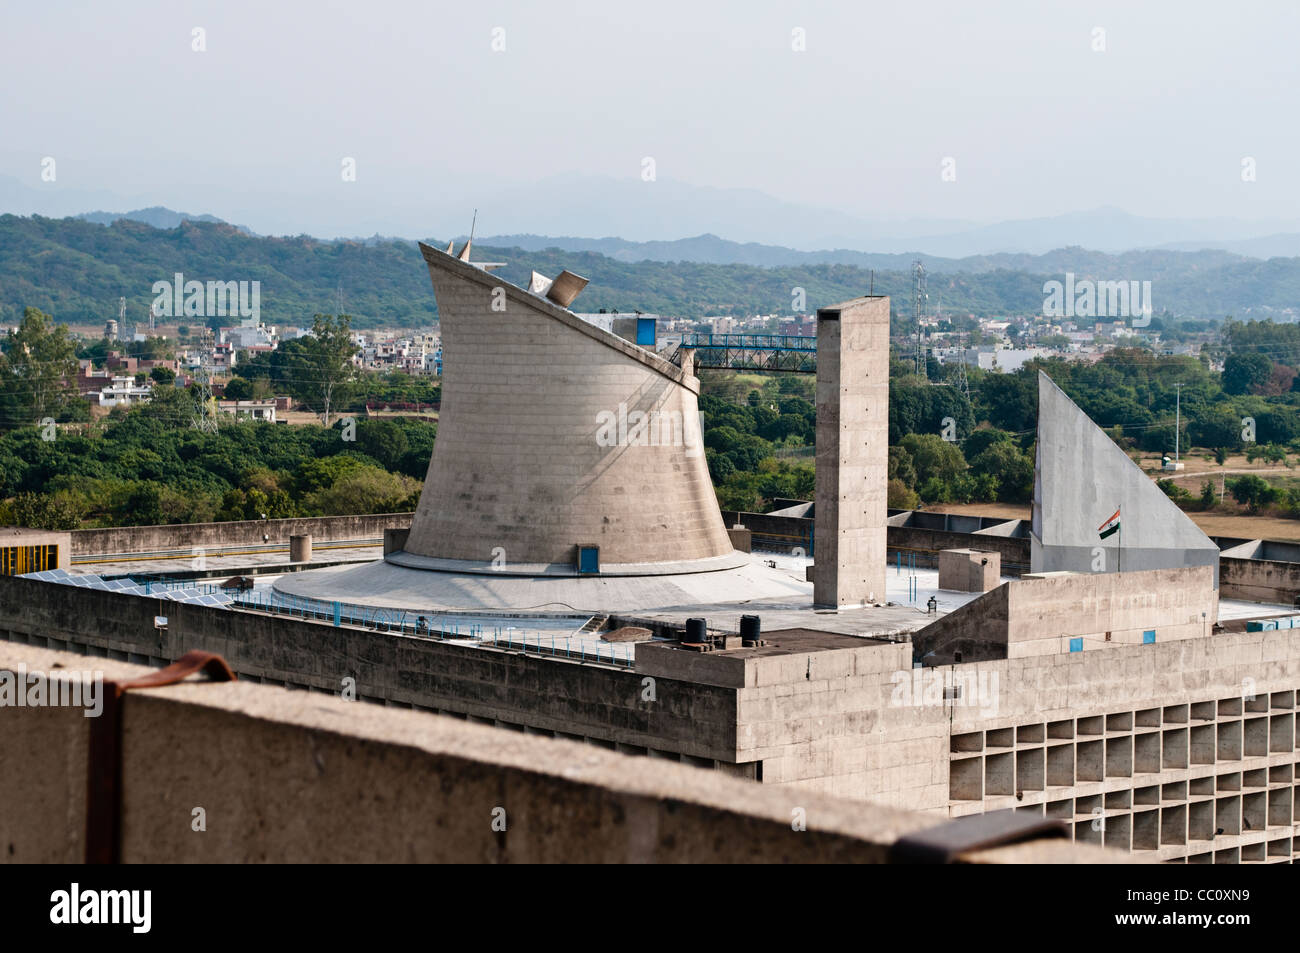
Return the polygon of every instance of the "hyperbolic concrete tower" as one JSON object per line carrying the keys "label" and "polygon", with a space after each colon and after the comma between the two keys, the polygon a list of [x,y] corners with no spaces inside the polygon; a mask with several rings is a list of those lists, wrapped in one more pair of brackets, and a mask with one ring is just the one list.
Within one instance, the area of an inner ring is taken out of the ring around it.
{"label": "hyperbolic concrete tower", "polygon": [[[1218,585],[1219,548],[1045,373],[1039,372],[1039,408],[1031,544],[1031,567],[1034,572],[1056,571],[1107,572],[1210,566],[1214,568],[1214,586]],[[1104,537],[1100,534],[1115,525],[1109,520],[1119,512],[1118,529]]]}
{"label": "hyperbolic concrete tower", "polygon": [[681,369],[651,352],[587,323],[543,295],[525,290],[453,256],[421,243],[437,299],[445,357],[440,425],[420,501],[403,551],[388,554],[388,561],[409,567],[528,574],[575,571],[578,547],[598,546],[600,575],[676,573],[728,568],[747,561],[731,545],[711,485],[702,444],[697,403],[699,384],[688,360]]}

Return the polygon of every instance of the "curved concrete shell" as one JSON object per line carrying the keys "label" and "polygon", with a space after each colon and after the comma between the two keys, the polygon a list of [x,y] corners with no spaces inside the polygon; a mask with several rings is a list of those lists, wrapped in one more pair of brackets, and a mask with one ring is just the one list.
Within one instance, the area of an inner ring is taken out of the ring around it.
{"label": "curved concrete shell", "polygon": [[680,572],[725,568],[736,561],[709,478],[700,433],[697,403],[698,379],[652,353],[578,319],[566,309],[422,243],[438,305],[445,359],[439,429],[420,502],[403,552],[388,555],[389,561],[412,567],[532,574],[573,570],[578,546],[599,546],[600,572]]}

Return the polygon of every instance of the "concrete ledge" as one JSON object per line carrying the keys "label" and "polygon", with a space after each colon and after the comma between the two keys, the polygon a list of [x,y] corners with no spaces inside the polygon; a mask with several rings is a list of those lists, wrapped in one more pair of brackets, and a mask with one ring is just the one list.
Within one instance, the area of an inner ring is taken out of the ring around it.
{"label": "concrete ledge", "polygon": [[723,555],[693,560],[645,563],[602,564],[599,573],[579,574],[575,563],[512,563],[496,566],[489,560],[464,560],[425,556],[403,550],[387,551],[387,546],[383,557],[386,562],[408,568],[457,574],[524,577],[529,578],[552,576],[589,578],[632,576],[688,575],[696,573],[724,571],[749,566],[750,560],[747,553],[738,551]]}
{"label": "concrete ledge", "polygon": [[[628,756],[564,740],[536,737],[417,712],[380,708],[318,694],[237,683],[195,683],[131,693],[125,702],[123,741],[123,856],[127,862],[445,862],[884,862],[897,838],[937,822],[929,816],[759,785],[682,765]],[[85,770],[90,720],[77,708],[23,708],[8,710],[0,743],[0,856],[11,862],[79,862],[84,846]],[[83,671],[93,666],[112,679],[145,673],[148,668],[0,642],[0,671]],[[1126,856],[1059,839],[978,853],[971,862],[1073,863],[1126,862]],[[196,808],[204,811],[206,831],[192,830]],[[801,810],[808,830],[791,829]]]}

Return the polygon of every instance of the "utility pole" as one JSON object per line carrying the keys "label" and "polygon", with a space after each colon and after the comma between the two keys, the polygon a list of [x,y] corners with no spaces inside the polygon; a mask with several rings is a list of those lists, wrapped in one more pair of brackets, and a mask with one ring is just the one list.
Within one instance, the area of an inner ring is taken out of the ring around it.
{"label": "utility pole", "polygon": [[1180,400],[1182,383],[1176,383],[1176,440],[1175,465],[1179,462],[1181,418],[1180,415]]}
{"label": "utility pole", "polygon": [[928,378],[928,372],[921,340],[921,320],[925,306],[926,292],[926,280],[925,271],[922,261],[918,259],[914,261],[914,293],[913,308],[916,325],[915,350],[915,372],[919,375],[924,375]]}

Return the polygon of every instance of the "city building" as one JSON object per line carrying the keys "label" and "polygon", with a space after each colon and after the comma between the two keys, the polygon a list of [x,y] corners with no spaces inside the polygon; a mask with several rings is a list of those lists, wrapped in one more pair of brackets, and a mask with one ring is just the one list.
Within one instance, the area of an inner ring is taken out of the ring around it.
{"label": "city building", "polygon": [[99,391],[98,406],[110,408],[120,406],[127,407],[149,401],[153,392],[152,382],[146,379],[143,383],[137,383],[136,377],[115,375],[108,386]]}
{"label": "city building", "polygon": [[277,400],[272,399],[264,400],[221,400],[217,402],[218,409],[221,413],[228,414],[240,419],[262,421],[276,423]]}

